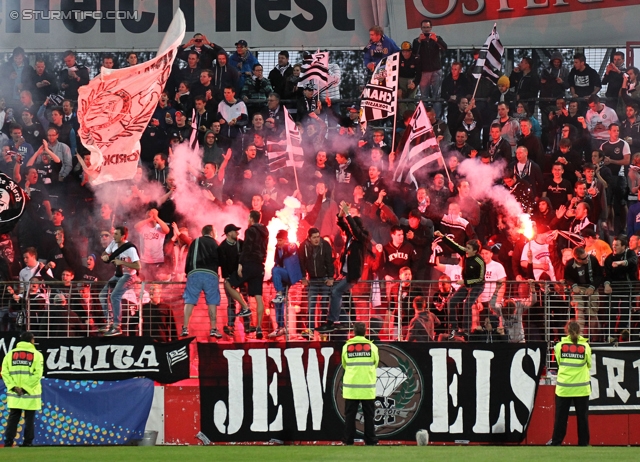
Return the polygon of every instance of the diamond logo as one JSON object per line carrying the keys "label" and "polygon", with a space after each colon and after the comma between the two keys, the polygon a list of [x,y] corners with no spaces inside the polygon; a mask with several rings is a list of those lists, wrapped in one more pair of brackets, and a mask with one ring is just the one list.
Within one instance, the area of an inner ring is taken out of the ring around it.
{"label": "diamond logo", "polygon": [[[376,373],[377,378],[376,385],[375,419],[374,419],[376,435],[380,438],[393,435],[401,431],[410,424],[420,408],[424,391],[423,378],[413,359],[397,347],[387,344],[378,344],[379,364]],[[334,378],[333,390],[334,406],[341,419],[345,421],[345,402],[342,396],[342,381],[344,374],[344,369],[339,367]],[[356,418],[356,429],[359,434],[364,434],[364,418],[360,410]]]}

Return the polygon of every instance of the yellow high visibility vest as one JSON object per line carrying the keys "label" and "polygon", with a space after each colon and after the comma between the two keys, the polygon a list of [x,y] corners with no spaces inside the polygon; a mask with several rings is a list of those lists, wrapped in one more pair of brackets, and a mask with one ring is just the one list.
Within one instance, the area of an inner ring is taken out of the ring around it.
{"label": "yellow high visibility vest", "polygon": [[577,345],[573,343],[569,336],[562,338],[560,342],[556,344],[554,348],[558,371],[556,389],[556,395],[562,397],[576,397],[589,396],[591,393],[590,374],[591,362],[591,349],[586,339],[580,336]]}
{"label": "yellow high visibility vest", "polygon": [[[7,389],[7,405],[9,409],[40,410],[42,406],[42,390],[41,381],[43,374],[43,356],[31,342],[19,342],[16,347],[7,354],[4,359],[2,365],[2,378]],[[22,396],[13,391],[14,386],[21,388],[26,392]]]}
{"label": "yellow high visibility vest", "polygon": [[378,347],[369,340],[362,336],[356,336],[346,342],[342,351],[342,365],[345,370],[343,378],[343,388],[342,393],[344,399],[363,399],[368,400],[376,398],[376,372],[379,360]]}

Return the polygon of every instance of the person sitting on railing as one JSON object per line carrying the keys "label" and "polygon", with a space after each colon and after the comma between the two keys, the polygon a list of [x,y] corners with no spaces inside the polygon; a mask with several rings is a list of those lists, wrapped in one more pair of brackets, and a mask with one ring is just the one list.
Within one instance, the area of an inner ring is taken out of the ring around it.
{"label": "person sitting on railing", "polygon": [[363,274],[365,260],[370,244],[370,233],[364,228],[361,217],[352,217],[349,205],[343,201],[340,205],[340,212],[338,216],[338,226],[346,233],[346,244],[341,259],[341,278],[333,285],[331,295],[330,310],[327,322],[318,328],[318,332],[328,333],[341,329],[340,317],[342,305],[342,296],[356,284]]}
{"label": "person sitting on railing", "polygon": [[439,231],[435,231],[435,235],[442,238],[448,245],[455,249],[458,254],[464,257],[464,266],[462,272],[462,278],[457,282],[460,286],[450,300],[450,305],[454,306],[464,301],[463,310],[462,323],[458,325],[457,333],[453,328],[450,337],[452,339],[459,333],[468,335],[471,329],[471,308],[478,298],[484,289],[485,283],[485,274],[486,266],[484,261],[479,254],[481,246],[478,240],[474,239],[468,241],[464,247],[444,235]]}
{"label": "person sitting on railing", "polygon": [[565,279],[567,284],[571,286],[572,296],[572,303],[576,311],[576,320],[585,334],[589,336],[591,341],[598,341],[600,333],[600,325],[597,314],[598,308],[598,297],[597,290],[601,284],[603,279],[603,274],[602,269],[596,257],[587,253],[584,247],[580,246],[573,249],[573,259],[569,260],[565,267]]}

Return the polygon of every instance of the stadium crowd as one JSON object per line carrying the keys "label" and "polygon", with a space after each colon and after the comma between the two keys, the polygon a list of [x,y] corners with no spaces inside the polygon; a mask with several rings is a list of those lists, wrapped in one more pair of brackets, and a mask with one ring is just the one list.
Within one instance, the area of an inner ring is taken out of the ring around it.
{"label": "stadium crowd", "polygon": [[[1,326],[8,330],[15,321],[13,306],[55,297],[38,284],[55,280],[78,285],[80,294],[89,284],[113,278],[114,266],[101,257],[114,238],[134,242],[141,265],[127,267],[134,279],[184,281],[187,250],[200,229],[191,215],[180,212],[176,203],[181,182],[175,151],[196,133],[201,164],[187,172],[189,181],[201,188],[201,197],[194,198],[192,210],[214,207],[206,220],[217,229],[220,276],[227,279],[236,271],[243,244],[238,235],[250,210],[260,212],[260,222],[267,226],[290,195],[301,202],[297,235],[279,234],[275,265],[284,269],[283,254],[297,255],[311,311],[318,300],[330,308],[326,322],[309,322],[307,335],[340,330],[342,294],[372,290],[358,281],[380,281],[381,338],[391,338],[399,306],[404,304],[403,337],[412,340],[488,338],[516,342],[524,341],[523,312],[540,301],[541,291],[534,281],[551,281],[544,294],[568,300],[563,316],[576,318],[594,341],[629,330],[628,305],[610,303],[599,316],[597,294],[628,290],[619,284],[638,280],[637,254],[640,231],[640,138],[638,68],[624,68],[624,53],[616,52],[602,77],[577,52],[569,64],[556,52],[540,73],[528,57],[494,83],[475,77],[457,61],[443,69],[446,42],[429,20],[422,22],[420,37],[397,44],[374,25],[362,64],[371,72],[382,57],[400,51],[399,97],[403,98],[396,126],[387,120],[360,130],[358,103],[345,108],[333,103],[331,91],[320,94],[312,83],[299,86],[302,65],[290,63],[288,51],[279,52],[277,66],[265,70],[244,40],[238,40],[231,54],[199,33],[179,48],[178,59],[142,139],[139,169],[133,180],[96,188],[78,158],[90,167],[90,155],[80,141],[76,108],[78,88],[89,83],[89,73],[72,51],[65,52],[63,69],[55,76],[42,59],[32,64],[21,47],[0,68],[0,170],[20,185],[30,199],[14,231],[0,236],[0,281],[32,281],[27,294],[9,284],[11,303]],[[427,111],[444,158],[414,185],[392,181],[403,146],[397,146],[416,106],[415,98],[430,100]],[[535,223],[535,236],[530,241],[521,233],[521,217],[494,201],[478,201],[472,194],[475,178],[461,174],[463,161],[494,165],[504,192],[513,196]],[[286,106],[295,119],[303,140],[304,164],[295,175],[287,168],[271,171],[266,145],[284,138]],[[277,278],[275,305],[283,303],[287,284]],[[233,335],[236,309],[231,301],[225,335]],[[75,310],[83,323],[104,316],[79,308]],[[472,323],[472,311],[484,307],[482,321]],[[287,331],[281,321],[270,337],[280,337]],[[438,291],[411,281],[437,281]],[[113,55],[104,55],[103,67],[113,67]],[[232,223],[225,211],[240,210]],[[128,64],[137,64],[136,53],[129,54]],[[222,336],[213,324],[212,336]]]}

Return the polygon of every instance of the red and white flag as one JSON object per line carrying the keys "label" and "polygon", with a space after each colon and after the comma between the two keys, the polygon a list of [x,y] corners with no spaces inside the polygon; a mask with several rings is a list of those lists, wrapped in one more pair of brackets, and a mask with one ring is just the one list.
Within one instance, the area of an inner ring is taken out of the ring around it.
{"label": "red and white flag", "polygon": [[101,69],[101,73],[86,86],[80,87],[79,92],[77,117],[80,126],[79,135],[83,144],[91,153],[90,175],[94,178],[91,183],[95,185],[112,181],[130,179],[135,175],[140,155],[140,139],[151,118],[170,73],[172,65],[177,53],[177,48],[182,42],[186,30],[185,19],[182,11],[178,9],[154,59],[134,66],[121,69]]}

